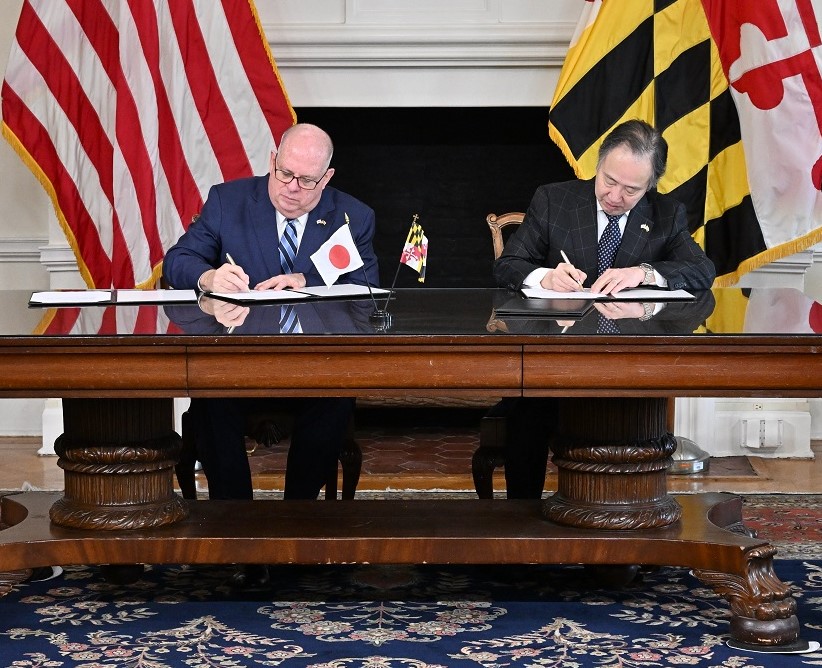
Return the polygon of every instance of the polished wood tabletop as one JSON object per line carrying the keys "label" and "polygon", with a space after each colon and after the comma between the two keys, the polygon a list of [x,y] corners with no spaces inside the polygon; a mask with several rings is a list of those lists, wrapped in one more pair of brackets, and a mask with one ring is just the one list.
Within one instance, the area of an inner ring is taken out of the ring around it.
{"label": "polished wood tabletop", "polygon": [[0,336],[0,396],[39,397],[138,396],[164,397],[284,394],[406,394],[440,392],[493,396],[536,395],[573,396],[820,396],[819,374],[812,373],[822,336],[807,323],[819,306],[796,289],[720,289],[697,295],[694,301],[666,303],[650,320],[619,319],[620,335],[596,334],[597,310],[570,324],[547,318],[498,318],[494,310],[513,293],[491,289],[398,289],[387,305],[391,324],[371,319],[375,304],[368,300],[322,300],[297,303],[305,333],[295,336],[276,333],[280,304],[259,304],[248,307],[244,323],[230,330],[195,304],[27,308],[29,291],[9,291],[2,306],[20,313]]}

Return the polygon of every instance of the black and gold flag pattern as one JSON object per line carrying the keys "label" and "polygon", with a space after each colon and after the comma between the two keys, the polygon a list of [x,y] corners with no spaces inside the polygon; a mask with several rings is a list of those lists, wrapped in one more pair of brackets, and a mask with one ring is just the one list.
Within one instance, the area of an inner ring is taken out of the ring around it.
{"label": "black and gold flag pattern", "polygon": [[764,263],[765,241],[752,204],[737,111],[700,0],[598,0],[587,2],[576,34],[567,55],[550,110],[549,132],[581,179],[594,177],[599,145],[606,134],[619,123],[638,117],[659,128],[669,145],[668,170],[658,186],[659,192],[670,193],[686,205],[691,233],[717,267],[717,286],[734,284],[740,276]]}

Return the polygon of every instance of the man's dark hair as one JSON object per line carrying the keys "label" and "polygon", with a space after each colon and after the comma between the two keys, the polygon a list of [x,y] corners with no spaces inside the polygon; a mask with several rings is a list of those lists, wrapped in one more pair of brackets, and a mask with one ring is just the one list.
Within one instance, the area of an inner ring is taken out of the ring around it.
{"label": "man's dark hair", "polygon": [[597,167],[612,149],[625,145],[633,154],[640,157],[647,156],[650,160],[652,168],[652,176],[648,188],[655,188],[659,180],[665,172],[667,164],[668,143],[656,129],[645,121],[635,119],[624,122],[613,129],[603,141],[599,149]]}

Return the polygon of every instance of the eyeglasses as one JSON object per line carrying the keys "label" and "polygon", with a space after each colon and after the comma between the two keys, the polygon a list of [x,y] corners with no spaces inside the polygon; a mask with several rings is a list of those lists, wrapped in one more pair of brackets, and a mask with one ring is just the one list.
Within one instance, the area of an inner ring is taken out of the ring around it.
{"label": "eyeglasses", "polygon": [[306,176],[297,176],[291,172],[278,168],[275,161],[274,175],[277,180],[284,184],[289,184],[295,179],[296,179],[300,188],[306,190],[314,190],[320,181],[324,178],[325,174],[317,180]]}

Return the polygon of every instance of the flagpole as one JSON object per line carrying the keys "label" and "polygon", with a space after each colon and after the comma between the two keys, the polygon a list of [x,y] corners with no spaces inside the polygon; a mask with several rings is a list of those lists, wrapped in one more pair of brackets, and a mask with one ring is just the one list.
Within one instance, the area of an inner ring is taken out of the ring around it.
{"label": "flagpole", "polygon": [[383,310],[386,310],[388,306],[391,297],[397,280],[400,269],[403,263],[400,261],[398,264],[397,269],[387,296],[384,308]]}

